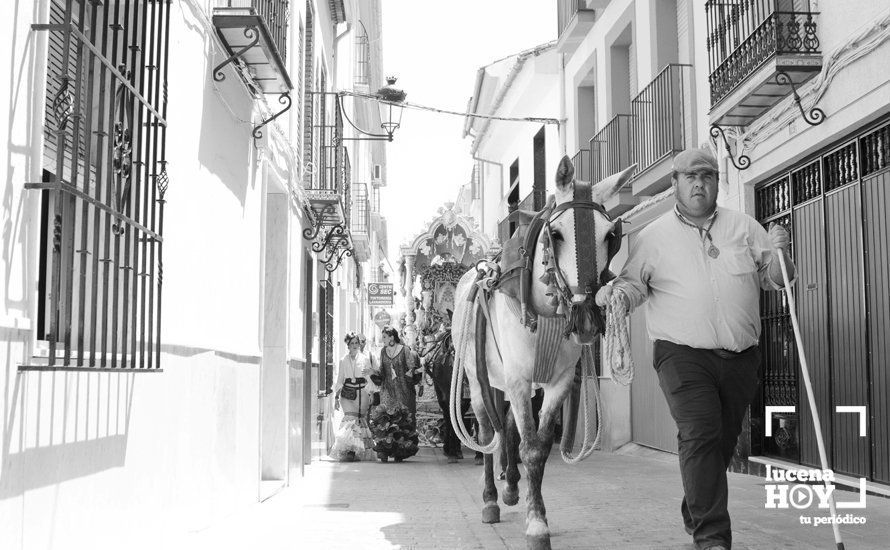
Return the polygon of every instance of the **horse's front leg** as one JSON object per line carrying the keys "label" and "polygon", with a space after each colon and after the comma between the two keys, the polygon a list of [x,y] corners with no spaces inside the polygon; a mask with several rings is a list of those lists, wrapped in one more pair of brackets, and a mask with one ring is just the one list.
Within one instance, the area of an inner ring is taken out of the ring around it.
{"label": "horse's front leg", "polygon": [[531,401],[528,397],[522,401],[522,406],[513,408],[522,437],[519,451],[526,470],[527,482],[527,521],[526,536],[527,548],[535,550],[550,549],[550,533],[541,491],[545,465],[553,443],[555,418],[571,387],[574,372],[568,368],[558,374],[559,378],[553,381],[545,388],[544,399],[539,418],[539,425],[536,430],[532,409]]}

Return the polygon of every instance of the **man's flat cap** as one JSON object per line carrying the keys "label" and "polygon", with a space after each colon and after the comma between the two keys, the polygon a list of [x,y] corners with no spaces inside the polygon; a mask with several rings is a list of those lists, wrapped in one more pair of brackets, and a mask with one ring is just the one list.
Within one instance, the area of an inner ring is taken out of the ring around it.
{"label": "man's flat cap", "polygon": [[708,149],[698,148],[689,148],[676,155],[673,160],[673,171],[680,173],[693,172],[707,170],[717,173],[718,169],[717,159]]}

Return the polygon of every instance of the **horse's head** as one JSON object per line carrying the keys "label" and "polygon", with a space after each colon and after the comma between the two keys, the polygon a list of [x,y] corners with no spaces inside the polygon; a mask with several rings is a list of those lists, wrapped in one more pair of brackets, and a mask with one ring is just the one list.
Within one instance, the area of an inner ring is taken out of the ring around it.
{"label": "horse's head", "polygon": [[591,343],[596,336],[604,330],[603,316],[593,300],[597,290],[612,277],[607,265],[620,246],[621,234],[621,221],[613,221],[602,205],[628,182],[634,170],[634,166],[594,184],[574,180],[574,166],[567,155],[560,162],[556,175],[556,191],[543,214],[545,223],[537,242],[535,254],[542,261],[535,261],[533,272],[533,293],[538,311],[564,314],[567,319],[566,332],[579,344]]}

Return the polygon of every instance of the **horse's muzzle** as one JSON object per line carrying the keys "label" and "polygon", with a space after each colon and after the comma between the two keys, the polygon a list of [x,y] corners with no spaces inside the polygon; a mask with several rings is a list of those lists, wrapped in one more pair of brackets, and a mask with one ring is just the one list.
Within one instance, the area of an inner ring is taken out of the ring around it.
{"label": "horse's muzzle", "polygon": [[601,311],[595,304],[594,300],[590,296],[583,302],[572,304],[563,335],[567,337],[571,335],[574,341],[579,344],[588,344],[593,343],[594,339],[600,334],[604,332],[605,326]]}

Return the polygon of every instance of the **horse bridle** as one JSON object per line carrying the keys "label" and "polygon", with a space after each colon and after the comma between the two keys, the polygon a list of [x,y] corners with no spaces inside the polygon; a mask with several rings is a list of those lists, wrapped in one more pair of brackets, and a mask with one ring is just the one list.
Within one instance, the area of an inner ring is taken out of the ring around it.
{"label": "horse bridle", "polygon": [[[555,267],[554,272],[564,293],[593,295],[601,286],[615,277],[608,269],[609,263],[621,248],[622,228],[622,219],[612,220],[604,206],[589,199],[589,184],[577,183],[574,200],[551,206],[543,211],[544,227],[550,247],[553,248],[553,236],[552,223],[569,210],[594,210],[604,216],[613,226],[607,238],[607,253],[606,264],[602,270],[597,270],[595,220],[591,217],[575,216],[575,234],[578,286],[568,285],[554,250],[550,254]],[[591,273],[596,274],[596,278],[582,282],[582,275]],[[577,199],[579,187],[583,197]],[[581,250],[589,247],[593,250]]]}

